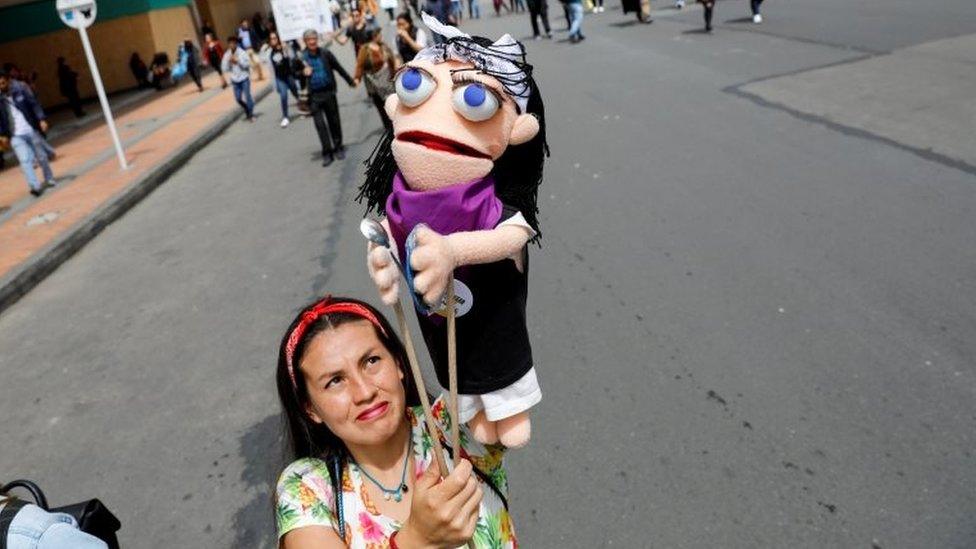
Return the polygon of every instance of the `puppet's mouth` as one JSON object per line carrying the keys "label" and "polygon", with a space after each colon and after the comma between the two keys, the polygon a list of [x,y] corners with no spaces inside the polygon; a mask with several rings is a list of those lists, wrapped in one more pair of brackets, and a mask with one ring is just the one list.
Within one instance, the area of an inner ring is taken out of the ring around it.
{"label": "puppet's mouth", "polygon": [[419,131],[408,131],[397,136],[397,140],[417,144],[423,146],[429,149],[441,151],[459,155],[479,158],[490,159],[490,156],[462,143],[428,133]]}

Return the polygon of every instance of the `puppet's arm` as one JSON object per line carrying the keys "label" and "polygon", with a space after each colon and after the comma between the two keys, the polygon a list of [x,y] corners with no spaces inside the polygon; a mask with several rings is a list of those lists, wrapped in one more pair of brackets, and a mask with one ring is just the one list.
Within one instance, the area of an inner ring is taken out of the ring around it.
{"label": "puppet's arm", "polygon": [[420,229],[417,234],[417,246],[411,255],[411,267],[418,272],[414,279],[414,289],[423,296],[428,305],[438,303],[446,288],[449,275],[459,266],[490,263],[517,256],[533,236],[527,228],[517,225],[502,225],[493,229],[467,232],[459,232],[444,236],[429,229]]}
{"label": "puppet's arm", "polygon": [[[367,265],[370,276],[376,286],[382,301],[389,306],[395,304],[399,297],[399,281],[400,273],[393,261],[392,256],[396,251],[369,242],[367,252]],[[391,234],[388,222],[385,218],[381,223],[387,234]],[[390,238],[391,246],[396,247],[396,243]]]}

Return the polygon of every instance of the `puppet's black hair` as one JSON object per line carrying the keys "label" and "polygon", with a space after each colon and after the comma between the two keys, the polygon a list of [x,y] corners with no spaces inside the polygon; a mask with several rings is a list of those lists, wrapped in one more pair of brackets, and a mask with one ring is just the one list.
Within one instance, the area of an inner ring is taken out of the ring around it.
{"label": "puppet's black hair", "polygon": [[[519,210],[537,233],[534,243],[541,235],[538,220],[538,189],[542,181],[544,160],[549,154],[546,133],[544,105],[540,91],[532,75],[532,66],[527,63],[515,61],[517,66],[525,73],[524,82],[513,82],[508,74],[494,74],[484,63],[476,63],[480,72],[498,79],[508,89],[511,84],[527,85],[529,90],[526,112],[535,116],[539,124],[539,132],[533,139],[523,144],[509,146],[500,158],[496,160],[490,175],[494,176],[496,194],[503,203]],[[365,161],[366,169],[365,180],[355,200],[361,203],[365,202],[367,213],[373,211],[383,214],[388,196],[392,191],[392,182],[397,169],[391,146],[394,137],[391,130],[387,130],[380,138],[369,158]],[[489,49],[493,42],[487,38],[475,36],[455,38],[449,40],[469,40]]]}

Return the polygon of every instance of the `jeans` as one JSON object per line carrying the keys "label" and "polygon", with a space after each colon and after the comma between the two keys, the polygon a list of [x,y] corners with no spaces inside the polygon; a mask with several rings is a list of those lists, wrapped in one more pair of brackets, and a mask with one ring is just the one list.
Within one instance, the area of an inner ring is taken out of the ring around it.
{"label": "jeans", "polygon": [[42,143],[43,137],[37,132],[32,130],[30,134],[12,136],[11,144],[17,157],[30,189],[37,191],[41,191],[41,184],[38,180],[33,166],[36,161],[41,167],[45,182],[53,180],[54,176],[49,164],[47,154]]}
{"label": "jeans", "polygon": [[582,2],[573,2],[567,4],[570,13],[571,21],[571,25],[569,31],[570,38],[574,36],[578,37],[582,36],[581,31],[581,26],[583,18],[583,7]]}
{"label": "jeans", "polygon": [[760,6],[763,0],[750,0],[750,5],[753,15],[759,14],[760,12]]}
{"label": "jeans", "polygon": [[288,96],[289,90],[296,100],[299,100],[297,87],[294,80],[290,77],[283,79],[276,77],[276,88],[279,95],[282,114],[282,118],[288,118]]}
{"label": "jeans", "polygon": [[244,110],[247,117],[251,118],[253,115],[254,102],[251,94],[250,85],[250,80],[249,78],[239,82],[232,82],[234,96],[236,101]]}
{"label": "jeans", "polygon": [[468,0],[469,10],[469,18],[480,18],[480,6],[478,0]]}
{"label": "jeans", "polygon": [[106,549],[107,545],[102,541],[88,534],[78,530],[75,520],[66,514],[48,512],[35,505],[27,505],[18,511],[14,516],[7,533],[6,546],[10,549]]}

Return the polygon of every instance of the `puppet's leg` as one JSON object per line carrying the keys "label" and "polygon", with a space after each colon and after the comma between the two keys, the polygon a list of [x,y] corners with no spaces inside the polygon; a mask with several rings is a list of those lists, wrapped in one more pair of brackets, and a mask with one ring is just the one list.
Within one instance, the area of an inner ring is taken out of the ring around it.
{"label": "puppet's leg", "polygon": [[519,448],[524,446],[529,442],[531,435],[531,424],[529,414],[527,411],[499,420],[496,424],[496,429],[499,441],[505,446],[509,448]]}
{"label": "puppet's leg", "polygon": [[[458,407],[459,423],[463,424],[467,424],[472,435],[477,441],[483,444],[498,444],[498,438],[495,423],[487,419],[481,395],[471,394],[458,394]],[[447,397],[445,392],[445,402]]]}
{"label": "puppet's leg", "polygon": [[499,437],[496,428],[496,423],[488,420],[483,410],[477,413],[467,424],[474,438],[479,442],[483,444],[495,444],[499,442]]}
{"label": "puppet's leg", "polygon": [[533,367],[525,375],[514,383],[499,390],[480,395],[484,408],[486,418],[495,423],[495,427],[499,441],[506,447],[515,448],[525,446],[529,441],[531,434],[531,426],[528,410],[537,403],[541,401],[542,393]]}

